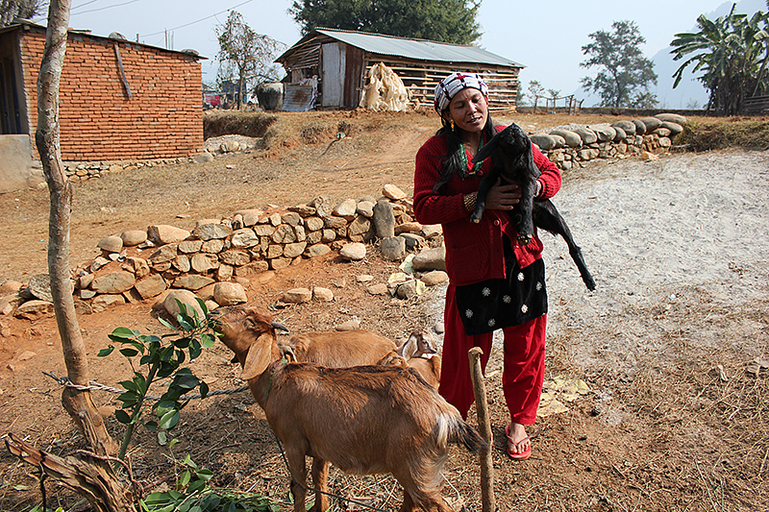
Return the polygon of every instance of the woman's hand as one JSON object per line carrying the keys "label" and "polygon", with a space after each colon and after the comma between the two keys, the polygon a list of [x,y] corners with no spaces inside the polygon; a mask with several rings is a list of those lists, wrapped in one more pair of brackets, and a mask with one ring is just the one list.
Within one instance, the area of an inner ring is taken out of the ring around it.
{"label": "woman's hand", "polygon": [[514,205],[518,204],[522,195],[520,185],[516,182],[509,183],[509,182],[502,183],[498,178],[496,183],[489,191],[486,202],[486,209],[505,210],[512,210]]}

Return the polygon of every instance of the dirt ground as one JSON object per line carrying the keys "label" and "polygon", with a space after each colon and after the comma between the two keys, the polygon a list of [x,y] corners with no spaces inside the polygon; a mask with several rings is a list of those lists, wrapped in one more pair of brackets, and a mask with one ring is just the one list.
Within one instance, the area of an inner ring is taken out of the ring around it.
{"label": "dirt ground", "polygon": [[[554,200],[573,230],[598,283],[596,292],[586,292],[561,241],[543,234],[550,306],[546,378],[549,382],[533,434],[533,457],[518,464],[505,457],[503,427],[508,421],[502,398],[498,340],[486,374],[494,436],[495,494],[499,510],[605,511],[614,510],[717,511],[769,509],[766,480],[769,469],[769,408],[766,401],[769,348],[769,152],[735,151],[668,155],[650,163],[634,158],[596,163],[564,174],[564,187]],[[321,193],[338,198],[377,195],[386,182],[410,192],[415,150],[439,127],[434,116],[414,114],[323,113],[279,114],[282,129],[291,134],[277,147],[221,156],[206,164],[161,166],[108,174],[75,185],[70,267],[92,259],[101,237],[154,224],[172,224],[189,230],[198,219],[225,216],[241,208],[304,203]],[[174,471],[174,459],[189,453],[194,461],[215,471],[215,486],[263,494],[281,502],[288,494],[287,469],[259,407],[247,393],[234,393],[191,403],[173,435],[180,440],[171,453],[140,429],[129,451],[135,475],[149,490]],[[397,339],[415,328],[431,329],[441,318],[443,288],[437,287],[410,301],[368,295],[355,277],[366,273],[383,283],[398,265],[378,258],[373,247],[371,256],[359,263],[341,263],[333,256],[292,266],[264,279],[254,278],[248,292],[251,303],[267,307],[286,289],[298,286],[325,286],[335,291],[334,303],[294,305],[274,312],[292,331],[326,330],[356,315],[364,327]],[[46,450],[63,456],[85,446],[60,404],[61,387],[41,372],[66,374],[54,319],[34,323],[0,316],[0,436],[13,433]],[[8,279],[24,280],[46,270],[48,195],[46,189],[0,195],[0,283]],[[119,355],[98,359],[95,354],[108,343],[107,334],[120,325],[158,334],[163,331],[146,303],[134,303],[79,318],[94,381],[113,386],[132,372]],[[0,511],[25,511],[41,500],[33,469],[18,462],[4,450],[0,454]],[[332,470],[331,485],[336,494],[391,511],[400,504],[400,489],[392,477],[348,477]],[[480,511],[479,471],[476,459],[454,447],[446,467],[444,495],[457,510],[462,502]],[[231,389],[241,385],[227,349],[218,344],[195,362],[192,369],[215,389]],[[571,123],[613,122],[613,117],[496,115],[498,123],[516,122],[528,130]],[[77,509],[78,498],[48,482],[49,506]],[[563,391],[561,382],[584,382],[589,391],[583,395]],[[114,394],[93,392],[98,406],[114,407]],[[120,439],[123,428],[111,417],[106,420],[111,434]],[[333,500],[337,510],[358,510],[360,506]]]}

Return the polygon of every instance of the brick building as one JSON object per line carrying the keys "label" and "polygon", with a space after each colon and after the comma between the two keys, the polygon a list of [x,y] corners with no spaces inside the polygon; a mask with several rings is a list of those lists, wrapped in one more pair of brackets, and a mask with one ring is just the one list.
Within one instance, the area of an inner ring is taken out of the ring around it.
{"label": "brick building", "polygon": [[[69,30],[60,86],[60,104],[59,108],[62,160],[67,161],[110,161],[185,157],[202,150],[203,144],[201,57],[192,51],[173,51],[128,41],[115,33],[108,37],[96,36],[84,31]],[[0,135],[25,134],[30,136],[33,149],[37,118],[37,80],[45,43],[45,27],[25,22],[0,29]]]}

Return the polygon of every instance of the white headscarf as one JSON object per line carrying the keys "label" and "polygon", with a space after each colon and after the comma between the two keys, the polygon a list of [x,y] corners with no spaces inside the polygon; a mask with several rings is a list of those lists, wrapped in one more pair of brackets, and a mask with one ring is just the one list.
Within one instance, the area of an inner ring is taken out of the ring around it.
{"label": "white headscarf", "polygon": [[435,96],[434,106],[439,115],[448,107],[451,100],[456,93],[465,88],[474,88],[480,90],[483,95],[488,97],[488,86],[478,74],[474,73],[466,73],[454,72],[439,82],[435,89]]}

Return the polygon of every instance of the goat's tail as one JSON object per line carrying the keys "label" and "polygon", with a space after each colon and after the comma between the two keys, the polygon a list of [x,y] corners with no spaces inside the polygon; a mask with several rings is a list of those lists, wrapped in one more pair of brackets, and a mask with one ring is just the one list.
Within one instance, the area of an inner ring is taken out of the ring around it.
{"label": "goat's tail", "polygon": [[488,445],[476,430],[458,416],[447,414],[441,414],[439,418],[437,442],[438,446],[445,446],[449,443],[453,444],[462,445],[472,453],[475,454],[484,449],[488,449]]}

